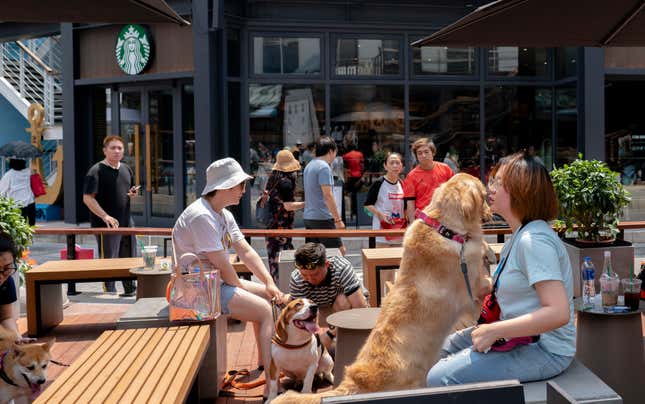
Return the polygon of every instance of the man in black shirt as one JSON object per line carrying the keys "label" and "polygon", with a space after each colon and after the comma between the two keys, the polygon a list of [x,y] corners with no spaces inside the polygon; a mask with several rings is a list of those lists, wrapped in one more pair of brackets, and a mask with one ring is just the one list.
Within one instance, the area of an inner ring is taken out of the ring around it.
{"label": "man in black shirt", "polygon": [[[105,138],[103,144],[103,151],[105,159],[97,163],[90,168],[84,180],[83,201],[91,212],[90,219],[91,227],[107,227],[111,228],[130,227],[131,223],[130,214],[130,198],[137,195],[138,187],[134,187],[134,176],[131,168],[121,162],[124,154],[124,142],[121,137],[112,135]],[[132,244],[130,238],[119,235],[97,235],[100,255],[104,258],[132,257]],[[123,280],[124,293],[120,296],[133,296],[136,289],[132,280]],[[116,287],[114,281],[104,283],[106,292],[116,293]]]}

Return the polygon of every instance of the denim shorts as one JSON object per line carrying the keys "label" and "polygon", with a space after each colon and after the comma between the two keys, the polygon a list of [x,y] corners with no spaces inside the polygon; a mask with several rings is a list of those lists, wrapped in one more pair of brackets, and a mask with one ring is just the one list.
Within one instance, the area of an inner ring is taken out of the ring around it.
{"label": "denim shorts", "polygon": [[229,309],[228,304],[232,298],[235,294],[238,288],[227,284],[222,282],[220,288],[220,302],[221,310],[222,314],[231,314]]}
{"label": "denim shorts", "polygon": [[531,344],[519,346],[508,352],[489,351],[488,353],[476,352],[472,350],[472,343],[471,334],[474,327],[470,327],[450,335],[446,340],[440,354],[440,359],[429,371],[427,375],[427,386],[432,387],[459,384],[514,379],[518,379],[521,383],[547,379],[558,375],[568,367],[572,361],[573,357],[558,355],[550,352],[541,347],[540,342]]}

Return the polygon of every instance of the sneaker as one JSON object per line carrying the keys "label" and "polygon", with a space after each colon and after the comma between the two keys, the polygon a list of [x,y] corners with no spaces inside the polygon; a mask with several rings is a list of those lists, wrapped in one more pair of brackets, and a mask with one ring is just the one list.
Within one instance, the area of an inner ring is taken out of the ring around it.
{"label": "sneaker", "polygon": [[121,297],[132,297],[136,295],[136,290],[131,290],[133,291],[126,291],[118,295]]}

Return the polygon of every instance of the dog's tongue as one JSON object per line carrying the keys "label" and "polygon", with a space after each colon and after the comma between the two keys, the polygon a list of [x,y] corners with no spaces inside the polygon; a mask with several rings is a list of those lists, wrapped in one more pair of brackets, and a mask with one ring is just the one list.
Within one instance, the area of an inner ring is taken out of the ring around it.
{"label": "dog's tongue", "polygon": [[313,321],[309,321],[307,322],[303,322],[304,325],[307,330],[313,334],[318,333],[320,330],[317,323]]}
{"label": "dog's tongue", "polygon": [[41,384],[29,383],[31,391],[33,397],[35,397],[40,394],[41,390]]}

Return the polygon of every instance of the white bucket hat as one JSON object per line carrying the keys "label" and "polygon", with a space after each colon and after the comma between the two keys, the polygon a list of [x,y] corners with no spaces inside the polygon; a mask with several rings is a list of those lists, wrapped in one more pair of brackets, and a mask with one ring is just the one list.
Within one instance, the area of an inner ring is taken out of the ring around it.
{"label": "white bucket hat", "polygon": [[203,196],[214,190],[230,189],[244,181],[254,178],[246,173],[245,173],[240,164],[234,158],[225,158],[213,162],[206,170],[207,179],[207,183],[203,190],[201,195]]}

